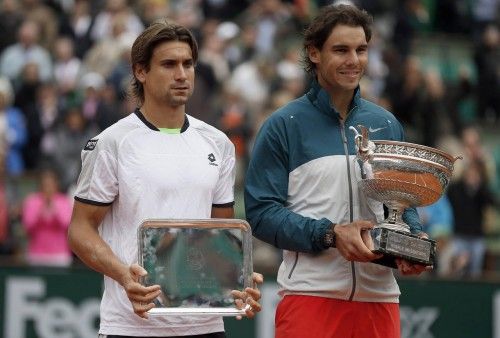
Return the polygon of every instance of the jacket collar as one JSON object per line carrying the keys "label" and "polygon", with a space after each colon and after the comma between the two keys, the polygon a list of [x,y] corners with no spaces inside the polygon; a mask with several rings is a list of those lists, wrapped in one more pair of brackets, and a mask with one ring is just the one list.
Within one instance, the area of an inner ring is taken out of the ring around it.
{"label": "jacket collar", "polygon": [[[336,110],[333,105],[331,101],[330,97],[327,91],[322,88],[316,79],[312,79],[311,87],[307,95],[307,96],[311,103],[324,113],[331,116],[339,117],[340,115]],[[350,106],[350,111],[355,107],[360,107],[361,103],[360,87],[359,85],[355,90],[353,99]]]}

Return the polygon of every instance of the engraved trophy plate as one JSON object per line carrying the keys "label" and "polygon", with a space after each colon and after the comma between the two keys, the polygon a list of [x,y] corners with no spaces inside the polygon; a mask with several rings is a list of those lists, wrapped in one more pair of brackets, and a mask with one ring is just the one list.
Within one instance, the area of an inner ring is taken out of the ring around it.
{"label": "engraved trophy plate", "polygon": [[374,244],[373,252],[385,255],[383,257],[372,262],[395,268],[397,267],[394,260],[395,257],[399,257],[415,263],[426,265],[432,265],[435,259],[436,251],[435,241],[431,239],[419,238],[407,232],[402,232],[381,227],[375,227],[371,232],[372,237]]}
{"label": "engraved trophy plate", "polygon": [[161,285],[162,293],[154,302],[156,307],[148,312],[152,315],[182,314],[193,315],[199,314],[204,315],[209,314],[227,316],[245,315],[245,310],[236,308],[231,290],[242,290],[253,285],[252,276],[252,240],[251,229],[246,221],[234,219],[174,220],[165,219],[145,220],[138,230],[139,264],[145,268],[148,273],[140,282],[145,286]]}
{"label": "engraved trophy plate", "polygon": [[395,258],[402,258],[414,263],[426,265],[434,265],[436,250],[435,240],[419,237],[410,233],[410,227],[402,220],[402,214],[405,208],[431,205],[441,197],[450,181],[454,167],[454,162],[462,157],[454,157],[440,150],[429,147],[405,142],[391,141],[369,141],[368,130],[365,126],[357,126],[361,133],[355,127],[350,127],[355,133],[355,142],[357,150],[357,161],[360,167],[361,177],[359,184],[361,191],[369,198],[383,203],[389,210],[389,216],[383,221],[375,225],[370,234],[374,243],[374,252],[382,253],[383,257],[372,262],[396,268]]}

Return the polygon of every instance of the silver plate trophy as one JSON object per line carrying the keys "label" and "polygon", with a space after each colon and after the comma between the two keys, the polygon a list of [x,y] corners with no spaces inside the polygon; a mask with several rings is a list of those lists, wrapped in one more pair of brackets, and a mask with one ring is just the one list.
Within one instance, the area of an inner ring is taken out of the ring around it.
{"label": "silver plate trophy", "polygon": [[443,194],[451,178],[454,167],[454,162],[462,157],[454,157],[444,152],[434,148],[405,142],[391,141],[370,141],[367,128],[359,124],[358,129],[350,127],[355,133],[355,142],[357,150],[357,160],[360,166],[361,174],[360,188],[367,197],[383,203],[388,208],[389,216],[370,231],[374,244],[374,252],[383,254],[383,257],[373,262],[391,267],[396,268],[395,258],[402,258],[416,264],[433,265],[435,260],[436,250],[436,244],[434,240],[419,237],[410,233],[410,227],[402,220],[402,212],[409,207],[417,207],[430,205],[437,201]]}
{"label": "silver plate trophy", "polygon": [[231,290],[242,290],[253,285],[252,276],[252,241],[251,229],[248,223],[242,220],[229,219],[180,220],[156,219],[144,221],[138,230],[139,264],[145,268],[148,273],[141,281],[144,286],[159,284],[163,293],[155,300],[156,307],[148,312],[152,315],[162,315],[171,314],[186,315],[209,314],[227,316],[245,316],[245,309],[237,309]]}

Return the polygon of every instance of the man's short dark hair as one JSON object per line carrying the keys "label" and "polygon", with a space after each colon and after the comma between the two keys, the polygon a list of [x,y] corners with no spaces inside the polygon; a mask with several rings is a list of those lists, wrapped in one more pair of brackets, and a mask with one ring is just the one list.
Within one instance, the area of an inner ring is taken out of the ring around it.
{"label": "man's short dark hair", "polygon": [[178,41],[187,43],[190,46],[194,63],[196,64],[198,57],[198,46],[195,38],[191,31],[184,27],[175,23],[169,22],[165,19],[160,19],[152,24],[139,35],[133,44],[131,51],[132,79],[131,95],[137,99],[139,105],[142,105],[144,98],[144,89],[142,83],[135,78],[134,70],[137,65],[141,65],[149,72],[151,59],[155,49],[158,44],[171,41]]}
{"label": "man's short dark hair", "polygon": [[331,5],[322,8],[319,13],[312,21],[304,33],[304,54],[303,59],[304,69],[310,73],[314,73],[315,65],[308,57],[308,49],[311,47],[315,47],[320,50],[321,50],[325,42],[328,38],[333,28],[340,24],[355,27],[361,26],[364,30],[367,42],[370,41],[372,32],[371,27],[373,20],[372,16],[367,12],[352,5],[338,4],[340,5]]}

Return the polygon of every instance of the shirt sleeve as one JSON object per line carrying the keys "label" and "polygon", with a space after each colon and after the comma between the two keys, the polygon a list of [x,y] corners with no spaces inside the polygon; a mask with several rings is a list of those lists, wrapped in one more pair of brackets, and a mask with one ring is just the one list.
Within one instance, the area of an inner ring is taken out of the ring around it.
{"label": "shirt sleeve", "polygon": [[215,191],[212,204],[216,206],[234,205],[234,195],[235,173],[235,149],[233,144],[228,139],[224,146],[223,153],[223,159],[221,163],[221,166],[219,178]]}
{"label": "shirt sleeve", "polygon": [[332,222],[325,218],[318,220],[302,216],[287,209],[286,205],[288,189],[289,162],[288,157],[288,144],[282,126],[276,120],[270,119],[264,124],[256,138],[251,159],[246,176],[245,191],[245,200],[246,216],[256,237],[281,249],[303,252],[318,252],[325,249],[322,239]]}
{"label": "shirt sleeve", "polygon": [[97,137],[88,141],[81,154],[82,160],[82,168],[79,176],[75,193],[75,200],[85,203],[97,205],[110,205],[114,200],[118,193],[117,164],[116,155],[117,151],[113,149],[113,145],[111,141],[103,137]]}

